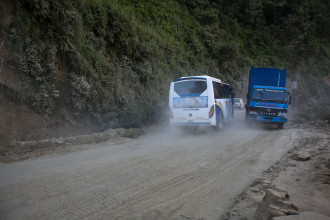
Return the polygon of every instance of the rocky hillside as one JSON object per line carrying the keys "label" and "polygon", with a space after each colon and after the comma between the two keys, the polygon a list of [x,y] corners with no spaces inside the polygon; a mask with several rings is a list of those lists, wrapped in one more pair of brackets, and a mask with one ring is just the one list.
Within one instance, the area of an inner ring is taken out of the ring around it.
{"label": "rocky hillside", "polygon": [[1,107],[0,126],[2,138],[36,138],[49,135],[67,135],[119,127],[137,127],[154,123],[166,117],[167,99],[169,83],[174,79],[184,75],[193,75],[208,74],[236,85],[239,96],[245,94],[242,80],[251,66],[262,66],[288,68],[289,77],[308,90],[297,94],[297,98],[303,100],[309,99],[311,92],[313,97],[306,108],[305,102],[296,105],[304,107],[304,116],[312,119],[316,117],[312,112],[316,104],[319,118],[330,118],[329,98],[324,94],[329,94],[329,85],[325,79],[329,79],[330,49],[330,2],[326,0],[277,1],[245,0],[194,0],[190,1],[180,0],[101,0],[97,1],[79,0],[19,0],[13,1],[5,0],[0,3],[0,93]]}

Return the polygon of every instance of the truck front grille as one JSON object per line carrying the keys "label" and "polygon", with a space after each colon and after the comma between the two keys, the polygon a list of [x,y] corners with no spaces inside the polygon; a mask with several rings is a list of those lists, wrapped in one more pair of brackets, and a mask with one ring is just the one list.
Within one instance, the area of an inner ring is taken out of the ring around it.
{"label": "truck front grille", "polygon": [[275,116],[278,114],[274,112],[258,112],[258,114],[266,116]]}
{"label": "truck front grille", "polygon": [[273,116],[273,117],[278,115],[278,114],[281,110],[282,109],[278,109],[264,108],[254,107],[250,107],[251,112],[252,111],[256,111],[258,115],[267,116]]}

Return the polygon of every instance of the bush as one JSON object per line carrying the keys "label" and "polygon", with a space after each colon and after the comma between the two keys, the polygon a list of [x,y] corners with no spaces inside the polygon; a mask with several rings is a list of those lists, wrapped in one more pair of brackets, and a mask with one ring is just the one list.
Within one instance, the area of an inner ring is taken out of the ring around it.
{"label": "bush", "polygon": [[59,92],[53,85],[41,85],[36,93],[33,94],[31,100],[31,104],[32,108],[36,110],[38,112],[48,115],[52,114],[55,109],[56,100],[60,97]]}
{"label": "bush", "polygon": [[87,78],[83,76],[79,76],[73,73],[70,74],[72,80],[71,81],[71,85],[72,91],[69,99],[68,102],[71,106],[76,112],[77,113],[87,113],[92,112],[91,105],[93,103],[93,99],[96,95],[97,97],[97,92],[95,90],[89,82],[87,82]]}
{"label": "bush", "polygon": [[[58,103],[64,103],[66,107],[71,107],[73,113],[83,117],[90,117],[100,124],[108,124],[112,126],[140,126],[156,120],[159,116],[160,109],[167,105],[169,83],[176,78],[187,75],[210,75],[232,83],[246,73],[246,67],[251,65],[262,66],[279,66],[294,67],[300,59],[308,61],[312,53],[317,55],[317,65],[326,73],[328,60],[327,51],[329,42],[319,28],[328,23],[323,20],[329,15],[325,9],[318,16],[314,8],[322,1],[316,0],[311,5],[305,0],[300,3],[279,2],[271,0],[266,3],[259,1],[224,1],[195,0],[191,1],[175,0],[165,1],[157,0],[151,1],[131,0],[115,1],[61,0],[57,1],[43,0],[17,0],[11,33],[11,40],[14,46],[15,55],[13,59],[17,67],[17,74],[24,84],[11,89],[13,98],[29,104],[32,108],[41,113],[50,114],[56,109]],[[315,45],[319,38],[318,32],[322,38],[316,50]],[[24,88],[28,88],[28,95],[24,94]],[[270,17],[276,12],[277,18]],[[322,3],[326,9],[327,4]]]}

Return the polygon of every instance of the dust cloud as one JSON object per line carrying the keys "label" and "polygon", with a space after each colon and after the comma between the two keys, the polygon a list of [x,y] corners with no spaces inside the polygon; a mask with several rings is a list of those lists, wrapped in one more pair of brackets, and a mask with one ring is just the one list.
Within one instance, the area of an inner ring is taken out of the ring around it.
{"label": "dust cloud", "polygon": [[224,141],[228,137],[232,137],[238,140],[245,140],[247,136],[251,135],[255,135],[266,130],[277,130],[275,125],[264,125],[250,124],[245,121],[245,110],[235,109],[234,117],[227,123],[223,127],[219,132],[212,127],[204,127],[170,126],[167,121],[146,129],[145,131],[146,137],[151,139],[155,138],[162,142],[165,142],[169,144],[173,144],[177,141],[185,139],[186,140],[193,140],[195,139],[207,141],[216,137],[218,137]]}

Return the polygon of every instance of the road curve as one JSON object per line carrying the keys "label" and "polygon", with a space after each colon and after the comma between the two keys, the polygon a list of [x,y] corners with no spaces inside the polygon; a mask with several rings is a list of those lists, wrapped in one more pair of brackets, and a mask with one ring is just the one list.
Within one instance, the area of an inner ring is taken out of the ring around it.
{"label": "road curve", "polygon": [[297,129],[285,129],[281,130],[265,128],[250,128],[245,125],[242,112],[236,114],[236,118],[219,133],[205,131],[188,133],[177,130],[168,130],[164,128],[155,129],[146,135],[137,139],[128,140],[120,144],[114,144],[104,143],[90,149],[64,154],[47,156],[19,162],[0,164],[0,219],[218,219],[226,212],[233,201],[232,199],[257,178],[265,170],[291,148],[297,133]]}

